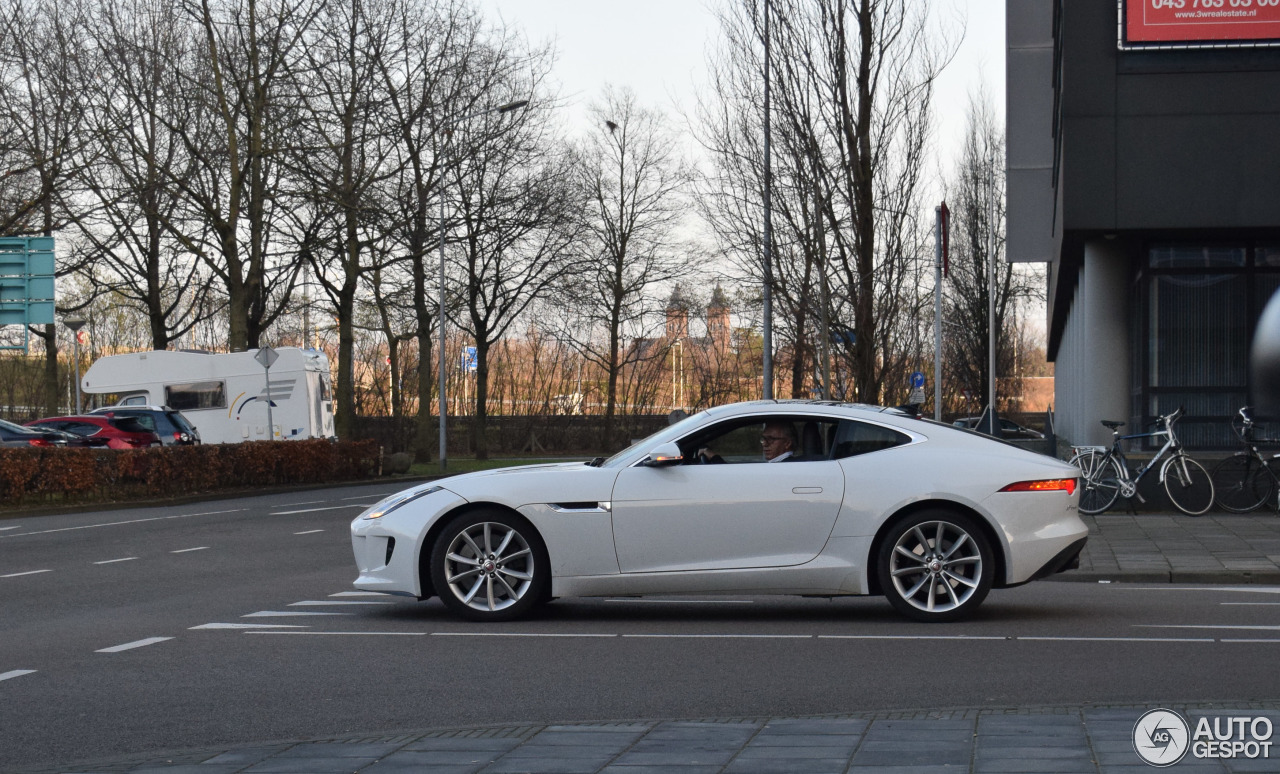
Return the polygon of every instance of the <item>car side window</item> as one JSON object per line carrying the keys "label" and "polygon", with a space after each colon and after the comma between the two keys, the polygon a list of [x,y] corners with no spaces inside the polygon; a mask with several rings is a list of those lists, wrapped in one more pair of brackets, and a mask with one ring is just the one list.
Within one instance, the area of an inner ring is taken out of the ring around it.
{"label": "car side window", "polygon": [[842,420],[838,427],[831,455],[831,459],[841,459],[886,449],[905,444],[911,441],[910,436],[889,428],[851,420]]}
{"label": "car side window", "polygon": [[[791,452],[786,461],[793,462],[827,461],[830,457],[829,453],[837,425],[836,421],[819,417],[798,415],[777,415],[741,418],[720,423],[686,438],[679,442],[686,458],[686,464],[745,463],[765,463],[770,454],[776,455],[789,447]],[[776,439],[767,449],[764,441],[784,437],[789,441],[778,446]]]}

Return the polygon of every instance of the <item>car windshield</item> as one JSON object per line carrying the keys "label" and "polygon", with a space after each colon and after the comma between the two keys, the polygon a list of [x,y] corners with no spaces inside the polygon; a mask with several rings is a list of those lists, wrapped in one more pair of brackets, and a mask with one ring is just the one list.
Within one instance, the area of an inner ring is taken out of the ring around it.
{"label": "car windshield", "polygon": [[661,429],[642,439],[636,441],[626,448],[610,457],[602,463],[600,467],[613,467],[619,464],[639,448],[653,446],[663,442],[674,440],[684,434],[693,426],[700,424],[703,412],[698,412],[674,424]]}

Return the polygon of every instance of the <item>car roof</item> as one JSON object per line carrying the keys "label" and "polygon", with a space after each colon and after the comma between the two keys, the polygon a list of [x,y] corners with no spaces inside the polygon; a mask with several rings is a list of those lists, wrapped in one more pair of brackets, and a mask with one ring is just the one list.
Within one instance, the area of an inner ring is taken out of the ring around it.
{"label": "car roof", "polygon": [[94,410],[89,413],[96,414],[103,414],[109,412],[116,413],[120,413],[132,411],[151,412],[176,413],[176,410],[166,406],[144,405],[126,405],[122,406],[112,406],[102,407]]}

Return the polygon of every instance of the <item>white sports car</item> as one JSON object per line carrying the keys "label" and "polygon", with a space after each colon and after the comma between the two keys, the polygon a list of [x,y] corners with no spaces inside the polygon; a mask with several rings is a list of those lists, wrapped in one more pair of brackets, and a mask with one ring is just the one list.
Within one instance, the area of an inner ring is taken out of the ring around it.
{"label": "white sports car", "polygon": [[[950,621],[969,615],[993,587],[1010,587],[1076,566],[1088,532],[1077,511],[1078,468],[956,427],[916,419],[893,409],[821,402],[758,401],[707,409],[642,440],[608,459],[510,468],[460,475],[414,487],[380,501],[356,518],[351,527],[359,589],[441,600],[460,616],[477,621],[511,621],[553,597],[707,593],[789,594],[826,596],[882,594],[906,616],[923,621]],[[765,453],[786,460],[766,465]]]}

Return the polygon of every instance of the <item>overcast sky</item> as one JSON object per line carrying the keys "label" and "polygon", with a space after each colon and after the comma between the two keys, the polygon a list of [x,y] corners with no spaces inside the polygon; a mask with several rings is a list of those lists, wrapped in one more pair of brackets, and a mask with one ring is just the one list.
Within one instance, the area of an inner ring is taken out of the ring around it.
{"label": "overcast sky", "polygon": [[[717,30],[710,8],[721,0],[478,0],[487,15],[523,30],[535,42],[554,41],[559,55],[555,75],[569,104],[566,117],[572,128],[585,120],[585,106],[599,95],[604,83],[631,87],[643,103],[674,111],[677,107],[691,108],[697,91],[705,82],[705,52],[715,39]],[[945,170],[958,147],[970,94],[984,84],[995,102],[999,117],[1004,115],[1004,67],[1005,55],[1004,0],[918,0],[931,3],[936,14],[966,26],[966,34],[955,59],[939,81],[937,97],[940,162]]]}

